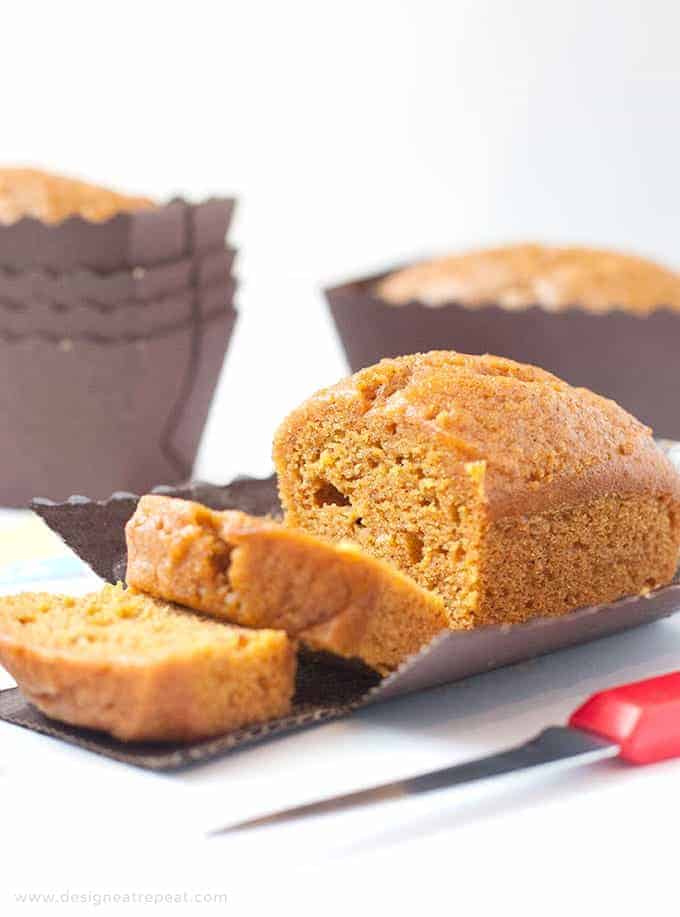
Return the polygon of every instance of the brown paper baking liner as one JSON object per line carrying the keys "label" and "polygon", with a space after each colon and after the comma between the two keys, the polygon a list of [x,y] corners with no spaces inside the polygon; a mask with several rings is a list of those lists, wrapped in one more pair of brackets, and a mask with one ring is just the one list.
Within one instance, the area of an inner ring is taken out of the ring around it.
{"label": "brown paper baking liner", "polygon": [[150,266],[182,259],[193,252],[207,252],[222,247],[234,211],[235,200],[214,198],[198,204],[175,200],[156,208],[119,214],[103,222],[91,222],[79,216],[70,217],[58,224],[46,224],[36,218],[28,217],[11,224],[0,225],[0,267],[18,270],[29,268],[45,268],[57,271],[70,271],[84,269],[105,272],[115,272],[130,268]]}
{"label": "brown paper baking liner", "polygon": [[0,267],[0,301],[17,309],[36,300],[53,308],[79,306],[101,311],[156,300],[169,294],[186,289],[190,284],[194,266],[199,286],[205,287],[230,281],[236,253],[235,249],[222,247],[195,259],[185,258],[156,266],[132,268],[107,274],[86,270],[77,270],[64,273],[38,268],[15,270]]}
{"label": "brown paper baking liner", "polygon": [[[446,631],[384,680],[364,667],[315,653],[301,656],[293,712],[288,716],[234,731],[215,739],[180,745],[123,744],[105,735],[51,721],[28,704],[17,689],[0,692],[0,719],[42,732],[126,763],[157,770],[169,770],[205,761],[243,745],[343,716],[367,705],[458,680],[606,636],[668,616],[680,609],[680,575],[673,584],[645,597],[625,598],[609,605],[577,610],[563,617],[537,619],[525,624],[483,628],[462,632]],[[40,499],[33,502],[34,511],[98,574],[112,583],[123,578],[126,564],[124,525],[135,509],[138,498],[131,494],[116,494],[99,504],[80,497],[58,504]],[[261,480],[244,478],[223,487],[198,482],[177,488],[156,488],[160,492],[200,501],[216,509],[237,508],[250,513],[275,515],[280,511],[274,478]],[[674,458],[680,463],[680,448],[676,446]]]}
{"label": "brown paper baking liner", "polygon": [[382,358],[417,352],[452,349],[465,353],[492,353],[546,368],[572,384],[584,386],[613,399],[650,426],[660,435],[680,439],[680,363],[677,346],[680,339],[680,312],[662,308],[644,317],[616,309],[599,315],[575,307],[552,312],[539,307],[511,310],[496,306],[468,307],[453,303],[432,307],[414,301],[403,305],[388,305],[373,293],[376,283],[391,271],[325,290],[329,305],[352,371],[374,364]]}
{"label": "brown paper baking liner", "polygon": [[0,337],[39,336],[58,341],[66,338],[71,340],[84,338],[103,342],[160,333],[192,320],[194,316],[194,307],[197,301],[200,316],[205,317],[213,314],[222,307],[232,307],[236,285],[234,279],[195,289],[191,286],[145,302],[128,301],[115,308],[94,309],[88,301],[74,301],[62,308],[36,298],[19,305],[0,299]]}
{"label": "brown paper baking liner", "polygon": [[192,319],[152,335],[131,334],[121,339],[53,339],[36,335],[0,338],[0,415],[3,419],[3,441],[0,453],[0,505],[23,506],[37,493],[60,499],[79,491],[101,498],[122,487],[142,493],[159,480],[186,480],[193,462],[236,318],[235,310],[222,308],[197,322]]}

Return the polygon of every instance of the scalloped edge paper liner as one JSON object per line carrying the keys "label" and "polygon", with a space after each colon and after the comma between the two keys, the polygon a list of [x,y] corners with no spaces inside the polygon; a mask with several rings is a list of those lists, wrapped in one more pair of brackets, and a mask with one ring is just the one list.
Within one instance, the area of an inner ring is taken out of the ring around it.
{"label": "scalloped edge paper liner", "polygon": [[176,261],[195,251],[206,252],[223,246],[236,204],[234,198],[211,198],[196,205],[179,198],[152,209],[121,213],[105,221],[93,222],[78,216],[70,217],[58,224],[46,224],[36,218],[26,217],[14,223],[0,225],[0,266],[14,270],[40,268],[61,271],[86,269],[104,272],[112,272]]}
{"label": "scalloped edge paper liner", "polygon": [[195,259],[201,287],[221,283],[227,283],[231,278],[237,251],[231,247],[222,247],[193,259],[186,257],[179,260],[148,267],[138,267],[105,274],[83,269],[62,273],[40,268],[29,268],[25,270],[15,270],[0,267],[0,308],[20,308],[37,300],[46,309],[88,308],[105,313],[120,308],[137,307],[189,288]]}
{"label": "scalloped edge paper liner", "polygon": [[465,353],[492,353],[545,368],[571,384],[586,387],[611,398],[652,427],[658,435],[680,438],[680,363],[677,358],[677,342],[680,338],[680,312],[661,307],[649,315],[639,316],[617,309],[600,314],[572,307],[552,312],[538,306],[514,311],[494,305],[469,307],[454,303],[432,306],[416,302],[399,305],[387,304],[372,293],[373,286],[391,270],[324,290],[328,305],[352,372],[376,363],[382,358],[417,352],[452,349]]}
{"label": "scalloped edge paper liner", "polygon": [[159,334],[194,320],[194,304],[198,295],[199,317],[206,319],[223,309],[233,309],[236,281],[230,280],[225,283],[218,283],[196,289],[190,286],[152,301],[128,304],[102,312],[82,304],[74,304],[62,311],[36,301],[20,309],[5,308],[0,300],[0,340],[16,340],[26,337],[39,337],[50,341],[77,340],[89,340],[104,343],[108,341],[137,340]]}
{"label": "scalloped edge paper liner", "polygon": [[108,341],[133,340],[152,336],[194,320],[194,304],[198,296],[199,318],[206,319],[223,309],[232,309],[237,283],[232,279],[196,289],[190,286],[152,301],[127,304],[106,311],[96,310],[84,303],[75,303],[62,311],[39,301],[34,301],[20,309],[8,308],[0,299],[0,339],[15,340],[24,337],[38,337],[54,341],[86,339],[103,343]]}

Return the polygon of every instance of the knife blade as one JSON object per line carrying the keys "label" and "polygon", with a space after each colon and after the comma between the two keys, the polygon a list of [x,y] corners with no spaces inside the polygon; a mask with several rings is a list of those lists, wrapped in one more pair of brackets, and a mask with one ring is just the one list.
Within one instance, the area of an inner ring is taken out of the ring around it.
{"label": "knife blade", "polygon": [[529,741],[512,748],[486,757],[380,785],[299,805],[241,821],[210,833],[221,834],[379,803],[529,770],[551,770],[589,764],[608,758],[618,757],[632,764],[647,764],[680,756],[680,671],[606,690],[592,696],[572,714],[567,726],[550,726]]}

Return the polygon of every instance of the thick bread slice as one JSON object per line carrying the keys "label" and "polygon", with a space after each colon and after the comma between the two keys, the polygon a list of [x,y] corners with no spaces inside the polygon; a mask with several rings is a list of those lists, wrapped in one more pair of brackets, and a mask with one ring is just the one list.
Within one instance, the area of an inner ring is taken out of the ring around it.
{"label": "thick bread slice", "polygon": [[356,657],[382,673],[390,671],[448,626],[443,601],[397,570],[348,544],[335,545],[314,536],[236,511],[215,512],[199,504],[158,495],[143,496],[126,529],[128,552],[127,582],[135,588],[245,626],[281,628],[313,648],[326,650],[344,657]]}
{"label": "thick bread slice", "polygon": [[28,593],[0,599],[0,662],[13,675],[24,695],[46,715],[65,722],[105,731],[124,741],[192,740],[217,735],[254,722],[284,715],[290,710],[296,667],[295,645],[283,632],[270,630],[252,631],[216,622],[119,586],[80,598]]}

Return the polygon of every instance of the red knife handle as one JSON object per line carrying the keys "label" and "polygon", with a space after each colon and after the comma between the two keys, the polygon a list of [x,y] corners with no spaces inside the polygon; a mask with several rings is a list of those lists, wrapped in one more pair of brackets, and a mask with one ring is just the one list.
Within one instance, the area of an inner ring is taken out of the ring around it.
{"label": "red knife handle", "polygon": [[569,721],[571,727],[590,731],[608,739],[620,746],[620,756],[631,763],[646,764],[680,756],[680,671],[603,691],[594,695],[573,713]]}

